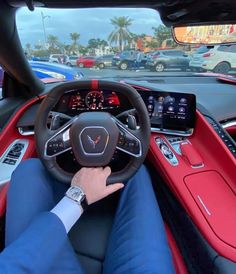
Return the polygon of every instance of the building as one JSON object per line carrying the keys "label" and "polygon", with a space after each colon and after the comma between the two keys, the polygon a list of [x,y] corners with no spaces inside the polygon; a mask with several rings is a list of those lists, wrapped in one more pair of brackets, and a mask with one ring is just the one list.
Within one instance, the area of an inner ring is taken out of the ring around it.
{"label": "building", "polygon": [[106,55],[113,54],[113,50],[111,46],[99,46],[99,47],[94,49],[94,52],[96,56],[101,56]]}
{"label": "building", "polygon": [[146,36],[140,37],[137,39],[137,43],[136,48],[139,49],[144,52],[149,52],[153,50],[153,48],[148,47],[147,44],[153,42],[151,41],[155,41],[155,38],[153,36],[149,35],[144,35]]}

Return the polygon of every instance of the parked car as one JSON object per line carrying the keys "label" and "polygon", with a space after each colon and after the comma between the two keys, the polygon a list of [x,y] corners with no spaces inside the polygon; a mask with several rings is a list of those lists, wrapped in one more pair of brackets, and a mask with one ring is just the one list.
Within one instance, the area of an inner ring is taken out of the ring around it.
{"label": "parked car", "polygon": [[147,67],[152,71],[154,71],[161,72],[168,68],[178,68],[184,71],[186,71],[189,67],[189,63],[190,59],[188,55],[183,51],[179,50],[175,50],[171,49],[172,50],[159,50],[150,55],[149,56],[147,62]]}
{"label": "parked car", "polygon": [[60,54],[51,54],[49,57],[49,62],[52,63],[58,63],[67,64],[69,61],[69,57],[68,55]]}
{"label": "parked car", "polygon": [[49,57],[47,56],[40,57],[36,56],[33,56],[32,59],[32,61],[36,61],[49,62]]}
{"label": "parked car", "polygon": [[76,63],[78,64],[76,65],[82,68],[83,67],[89,68],[94,66],[94,61],[95,63],[96,57],[94,56],[80,56],[82,57],[78,58]]}
{"label": "parked car", "polygon": [[[75,71],[74,69],[64,65],[58,64],[54,64],[43,62],[29,61],[30,64],[34,72],[39,79],[54,79],[66,81],[76,80],[80,79],[84,77],[83,73]],[[4,72],[3,68],[0,65],[0,100],[2,97],[2,86],[3,82]]]}
{"label": "parked car", "polygon": [[105,68],[106,67],[110,67],[112,66],[112,62],[114,55],[104,55],[99,57],[95,60],[94,65],[94,66],[99,67],[101,69]]}
{"label": "parked car", "polygon": [[[55,64],[43,62],[29,61],[29,63],[31,66],[37,77],[41,79],[50,78],[61,79],[67,81],[80,79],[84,77],[83,73],[79,72],[78,72],[74,69],[64,65],[60,64]],[[2,87],[4,72],[4,71],[0,65],[0,88]]]}
{"label": "parked car", "polygon": [[70,56],[69,56],[67,61],[66,64],[66,65],[71,66],[76,66],[77,65],[77,61],[78,57],[77,55],[72,55]]}
{"label": "parked car", "polygon": [[199,47],[193,55],[189,65],[191,70],[206,71],[212,71],[216,73],[223,73],[223,74],[227,73],[231,70],[236,68],[236,45],[220,45],[218,46],[203,46]]}
{"label": "parked car", "polygon": [[[112,60],[112,65],[117,67],[122,70],[125,70],[131,67],[136,58],[136,51],[134,50],[127,50],[120,52],[115,55]],[[147,59],[145,54],[143,54],[143,57],[141,61],[141,66],[145,66]]]}
{"label": "parked car", "polygon": [[83,75],[81,72],[78,72],[74,69],[65,65],[61,64],[51,63],[41,62],[29,61],[30,64],[33,70],[37,76],[41,79],[45,78],[49,78],[64,79],[65,81],[74,80],[82,79]]}

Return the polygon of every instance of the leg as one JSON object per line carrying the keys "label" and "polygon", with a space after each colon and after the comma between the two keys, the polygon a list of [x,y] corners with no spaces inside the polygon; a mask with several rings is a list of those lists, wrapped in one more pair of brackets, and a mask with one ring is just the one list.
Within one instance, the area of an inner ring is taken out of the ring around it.
{"label": "leg", "polygon": [[142,167],[130,181],[126,185],[121,196],[120,201],[115,218],[108,246],[104,266],[104,274],[114,273],[115,274],[149,274],[153,273],[158,274],[172,274],[174,271],[172,260],[165,233],[164,225],[154,193],[149,175],[145,167]]}
{"label": "leg", "polygon": [[[12,176],[8,192],[7,200],[6,223],[6,246],[7,246],[18,238],[23,231],[25,231],[28,226],[37,215],[42,212],[51,210],[64,194],[68,186],[61,184],[52,178],[38,159],[31,159],[21,163]],[[56,264],[50,269],[50,273],[83,273],[70,243],[68,239],[65,245],[58,260],[56,260]]]}
{"label": "leg", "polygon": [[8,245],[12,242],[16,240],[19,236],[29,225],[34,217],[40,213],[46,211],[48,211],[53,208],[55,204],[53,191],[52,184],[52,180],[44,169],[44,168],[40,161],[35,159],[30,159],[32,160],[22,162],[15,171],[12,176],[7,196],[6,226],[6,245]]}
{"label": "leg", "polygon": [[140,68],[140,62],[138,61],[136,61],[136,69],[139,70]]}

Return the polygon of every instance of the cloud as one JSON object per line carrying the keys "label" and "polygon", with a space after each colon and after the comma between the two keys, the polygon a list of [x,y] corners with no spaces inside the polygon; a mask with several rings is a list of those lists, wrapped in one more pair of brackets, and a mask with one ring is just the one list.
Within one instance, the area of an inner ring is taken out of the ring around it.
{"label": "cloud", "polygon": [[19,33],[23,46],[27,43],[29,43],[33,45],[44,41],[44,37],[42,16],[44,16],[44,22],[46,33],[46,35],[52,34],[57,36],[62,43],[71,43],[69,34],[72,32],[76,32],[80,33],[80,38],[79,43],[86,45],[89,39],[96,38],[106,39],[114,27],[110,23],[110,19],[116,16],[127,16],[133,20],[132,26],[130,26],[130,30],[134,33],[139,34],[145,33],[150,35],[153,34],[152,27],[158,26],[161,22],[159,15],[156,11],[150,9],[138,8],[111,8],[71,9],[56,9],[36,8],[35,12],[31,12],[26,8],[21,8],[17,13],[16,21]]}

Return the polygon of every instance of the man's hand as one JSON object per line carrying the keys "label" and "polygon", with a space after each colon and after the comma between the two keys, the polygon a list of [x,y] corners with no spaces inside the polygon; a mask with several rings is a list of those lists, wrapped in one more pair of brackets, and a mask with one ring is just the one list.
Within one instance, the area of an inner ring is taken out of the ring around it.
{"label": "man's hand", "polygon": [[122,183],[118,183],[106,186],[106,181],[108,177],[111,173],[111,171],[110,167],[101,168],[103,167],[100,168],[83,168],[78,171],[74,176],[71,183],[71,186],[79,186],[84,192],[85,193],[88,204],[91,204],[97,201],[102,199],[125,186]]}

